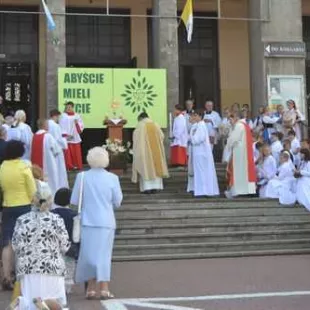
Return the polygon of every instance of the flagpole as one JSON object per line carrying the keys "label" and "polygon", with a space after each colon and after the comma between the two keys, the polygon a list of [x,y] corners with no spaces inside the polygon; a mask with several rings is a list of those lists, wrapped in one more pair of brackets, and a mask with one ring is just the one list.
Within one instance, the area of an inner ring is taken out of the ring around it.
{"label": "flagpole", "polygon": [[109,15],[110,14],[109,1],[110,0],[106,0],[106,14]]}

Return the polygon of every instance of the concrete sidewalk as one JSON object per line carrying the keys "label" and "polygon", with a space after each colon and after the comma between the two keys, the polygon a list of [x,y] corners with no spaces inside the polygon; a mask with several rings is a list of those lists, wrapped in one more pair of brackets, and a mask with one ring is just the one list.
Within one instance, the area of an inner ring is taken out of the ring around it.
{"label": "concrete sidewalk", "polygon": [[[183,309],[181,308],[173,308],[173,306],[201,309],[226,310],[309,310],[310,297],[310,256],[278,256],[274,257],[266,257],[177,261],[118,263],[113,264],[113,280],[111,284],[111,290],[119,299],[128,299],[147,298],[162,298],[154,304],[152,300],[143,301],[153,304],[152,308],[163,309]],[[70,298],[70,310],[104,309],[99,301],[91,302],[85,301],[82,287],[76,287],[73,294]],[[126,310],[151,309],[151,307],[126,306],[122,308],[110,305],[109,310],[118,309]],[[196,297],[198,296],[208,296],[206,300],[197,299],[177,301],[164,298],[185,297]],[[0,297],[0,309],[5,309],[9,299],[9,294],[2,293]],[[266,297],[261,293],[284,293],[291,296],[272,296]],[[232,294],[242,294],[241,298],[233,298]],[[309,295],[301,296],[297,294],[307,291]],[[245,294],[259,294],[255,298]],[[160,306],[158,303],[172,307]],[[214,295],[219,295],[213,300]]]}

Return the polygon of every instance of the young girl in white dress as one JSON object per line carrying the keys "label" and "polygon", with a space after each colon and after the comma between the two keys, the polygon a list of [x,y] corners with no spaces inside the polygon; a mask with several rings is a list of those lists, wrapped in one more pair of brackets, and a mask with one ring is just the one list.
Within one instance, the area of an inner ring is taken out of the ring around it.
{"label": "young girl in white dress", "polygon": [[296,201],[296,196],[294,191],[295,189],[294,168],[292,166],[289,152],[283,151],[280,156],[280,166],[277,172],[277,174],[273,179],[269,181],[266,187],[265,193],[265,197],[268,198],[279,199],[279,203],[283,205],[294,205]]}
{"label": "young girl in white dress", "polygon": [[297,200],[299,204],[303,205],[305,207],[310,211],[310,151],[307,149],[301,149],[300,153],[301,157],[301,163],[300,168],[295,174],[296,179],[297,177],[296,194]]}
{"label": "young girl in white dress", "polygon": [[265,192],[267,183],[276,175],[277,170],[277,166],[276,161],[273,156],[272,156],[270,147],[268,144],[264,144],[262,148],[261,155],[257,167],[258,184],[259,188],[259,197],[261,198],[265,198]]}

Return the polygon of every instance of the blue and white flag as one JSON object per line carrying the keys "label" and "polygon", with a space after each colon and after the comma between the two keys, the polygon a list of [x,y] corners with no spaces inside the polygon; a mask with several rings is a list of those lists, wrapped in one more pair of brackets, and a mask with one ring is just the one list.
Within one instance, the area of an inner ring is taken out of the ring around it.
{"label": "blue and white flag", "polygon": [[49,31],[51,31],[55,30],[56,26],[54,19],[46,3],[45,4],[45,0],[42,0],[42,3],[44,11],[46,15],[47,23],[47,27]]}

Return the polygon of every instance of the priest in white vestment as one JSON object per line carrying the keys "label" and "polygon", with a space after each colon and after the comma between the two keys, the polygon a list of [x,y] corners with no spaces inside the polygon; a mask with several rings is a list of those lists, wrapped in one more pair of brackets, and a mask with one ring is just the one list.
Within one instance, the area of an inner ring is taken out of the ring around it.
{"label": "priest in white vestment", "polygon": [[272,156],[270,147],[266,144],[264,144],[262,148],[262,156],[260,161],[258,165],[257,166],[257,174],[259,190],[259,197],[262,198],[266,198],[265,192],[266,190],[266,186],[270,180],[276,176],[277,170],[277,164],[275,158]]}
{"label": "priest in white vestment", "polygon": [[173,130],[172,134],[173,134],[171,146],[171,156],[170,160],[172,166],[187,166],[187,153],[188,137],[188,133],[187,124],[183,109],[180,105],[175,105],[175,118],[173,124]]}
{"label": "priest in white vestment", "polygon": [[132,183],[140,183],[140,192],[153,193],[159,190],[163,190],[163,178],[169,177],[168,169],[166,159],[164,145],[164,135],[159,126],[148,117],[147,113],[143,112],[138,116],[138,124],[133,134],[133,153],[132,176]]}
{"label": "priest in white vestment", "polygon": [[25,148],[25,152],[23,157],[21,158],[25,160],[30,160],[31,156],[31,150],[33,135],[33,133],[30,126],[26,123],[26,113],[22,110],[17,110],[15,114],[15,121],[14,125],[20,132],[20,141],[23,142]]}
{"label": "priest in white vestment", "polygon": [[308,149],[301,149],[300,153],[301,155],[301,163],[300,168],[295,175],[297,178],[296,192],[296,196],[298,203],[302,205],[309,211],[310,211],[310,153]]}
{"label": "priest in white vestment", "polygon": [[56,141],[50,133],[48,133],[48,120],[38,120],[38,127],[39,129],[34,136],[33,140],[32,149],[32,155],[31,160],[33,165],[39,166],[43,171],[45,180],[47,181],[53,194],[54,195],[63,185],[60,181],[60,175],[64,177],[67,175],[63,169],[65,164],[59,165],[61,158],[63,161],[63,153],[61,149]]}
{"label": "priest in white vestment", "polygon": [[283,149],[283,146],[281,142],[283,135],[281,132],[276,132],[271,134],[271,150],[272,156],[275,158],[277,165],[278,168],[280,164],[280,155]]}
{"label": "priest in white vestment", "polygon": [[225,193],[226,197],[229,198],[240,195],[256,194],[256,173],[254,161],[251,130],[245,122],[239,119],[238,115],[234,113],[230,118],[231,123],[233,128],[227,142],[227,146],[230,157],[227,169],[228,189]]}
{"label": "priest in white vestment", "polygon": [[84,125],[82,119],[80,115],[74,112],[74,102],[66,102],[66,108],[65,112],[61,116],[59,122],[62,132],[63,136],[67,139],[68,147],[65,151],[65,155],[66,165],[68,170],[72,170],[76,169],[81,170],[83,169],[81,142],[82,141],[80,136],[84,129]]}
{"label": "priest in white vestment", "polygon": [[217,144],[219,137],[219,128],[221,124],[221,118],[218,112],[217,112],[213,110],[214,106],[213,102],[208,100],[205,104],[205,111],[204,120],[208,130],[209,135],[212,148],[213,150],[214,145]]}
{"label": "priest in white vestment", "polygon": [[51,111],[50,112],[50,118],[48,121],[48,131],[53,137],[56,141],[58,145],[63,151],[63,152],[58,155],[56,159],[57,159],[57,164],[59,168],[59,186],[61,186],[61,188],[67,188],[69,187],[64,155],[65,149],[66,151],[68,147],[67,140],[63,137],[61,128],[59,124],[59,120],[61,113],[57,110],[53,110]]}
{"label": "priest in white vestment", "polygon": [[265,193],[265,197],[268,198],[279,199],[279,203],[283,205],[291,205],[295,204],[296,200],[295,187],[294,170],[290,162],[290,155],[287,151],[283,151],[280,156],[280,167],[278,168],[277,175],[272,179],[268,183],[266,187]]}
{"label": "priest in white vestment", "polygon": [[217,196],[220,194],[219,191],[218,181],[211,147],[209,138],[208,131],[203,120],[204,114],[203,112],[198,112],[193,114],[193,122],[194,124],[191,129],[190,136],[190,145],[191,145],[189,157],[188,179],[188,183],[187,192],[193,192],[194,196]]}

